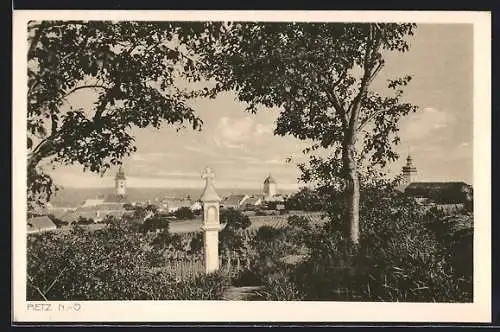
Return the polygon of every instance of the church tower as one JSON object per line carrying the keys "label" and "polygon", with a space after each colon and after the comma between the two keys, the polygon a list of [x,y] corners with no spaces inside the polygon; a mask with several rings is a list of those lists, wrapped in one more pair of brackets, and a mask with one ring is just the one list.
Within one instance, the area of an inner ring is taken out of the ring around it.
{"label": "church tower", "polygon": [[126,178],[123,170],[121,166],[120,167],[115,177],[115,192],[117,196],[119,196],[124,197],[126,193]]}
{"label": "church tower", "polygon": [[269,175],[264,181],[264,195],[266,200],[271,200],[273,196],[275,196],[277,193],[277,184],[275,179],[269,173]]}
{"label": "church tower", "polygon": [[412,160],[412,156],[408,155],[406,164],[402,169],[402,179],[403,177],[402,185],[405,187],[415,181],[415,179],[417,171],[416,167],[414,167]]}

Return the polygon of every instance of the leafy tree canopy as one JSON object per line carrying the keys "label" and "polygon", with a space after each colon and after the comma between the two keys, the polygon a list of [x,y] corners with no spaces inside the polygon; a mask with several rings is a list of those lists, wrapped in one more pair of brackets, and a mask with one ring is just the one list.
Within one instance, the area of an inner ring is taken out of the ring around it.
{"label": "leafy tree canopy", "polygon": [[[351,222],[353,243],[359,241],[359,188],[358,167],[367,159],[369,165],[382,166],[398,157],[391,147],[400,141],[397,135],[399,119],[418,108],[402,100],[403,87],[410,82],[411,76],[404,74],[388,81],[385,91],[375,91],[372,83],[386,63],[385,58],[388,53],[405,52],[410,48],[406,37],[413,35],[415,24],[322,23],[215,23],[210,26],[213,32],[222,29],[226,32],[217,39],[214,48],[201,47],[200,52],[205,71],[210,76],[215,76],[221,83],[216,89],[236,89],[239,100],[248,104],[247,111],[256,112],[259,107],[276,108],[280,110],[275,131],[277,135],[290,135],[312,143],[304,152],[310,153],[310,163],[301,167],[304,172],[303,180],[307,182],[314,180],[330,182],[341,178],[340,184],[345,188],[347,207],[347,219]],[[319,155],[312,152],[322,149],[325,153]]]}
{"label": "leafy tree canopy", "polygon": [[[204,30],[202,24],[195,23],[104,21],[33,21],[28,23],[28,108],[27,112],[28,182],[28,196],[30,202],[41,203],[49,199],[55,188],[53,181],[39,165],[80,164],[86,170],[103,173],[113,165],[121,164],[121,158],[136,150],[130,128],[135,127],[150,127],[159,128],[165,123],[176,126],[178,130],[188,125],[195,129],[201,129],[202,121],[186,103],[189,94],[177,84],[181,78],[188,81],[197,78],[195,65],[182,41],[194,38]],[[84,90],[92,90],[96,101],[87,109],[73,108],[69,101]]]}
{"label": "leafy tree canopy", "polygon": [[179,207],[174,213],[175,217],[179,220],[187,220],[196,218],[194,212],[188,207]]}
{"label": "leafy tree canopy", "polygon": [[320,211],[325,208],[324,198],[315,190],[310,189],[306,187],[303,187],[297,192],[288,198],[285,203],[285,207],[290,210],[316,211]]}

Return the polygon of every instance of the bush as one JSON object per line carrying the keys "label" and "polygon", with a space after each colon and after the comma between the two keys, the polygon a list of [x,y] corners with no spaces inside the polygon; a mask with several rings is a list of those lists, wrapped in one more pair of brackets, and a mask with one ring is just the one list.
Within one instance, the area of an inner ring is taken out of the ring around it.
{"label": "bush", "polygon": [[299,290],[295,281],[291,280],[289,268],[282,266],[274,271],[265,276],[264,287],[260,290],[256,291],[257,300],[272,301],[294,301],[303,300],[303,295],[300,290]]}
{"label": "bush", "polygon": [[261,226],[253,235],[249,240],[249,244],[251,248],[248,252],[250,263],[247,270],[242,272],[236,282],[239,284],[254,285],[265,284],[269,276],[282,267],[286,265],[283,261],[287,257],[298,253],[298,248],[294,243],[290,241],[291,235],[290,229],[286,228],[282,228],[278,229],[270,226]]}
{"label": "bush", "polygon": [[314,190],[304,187],[299,190],[299,191],[288,198],[285,202],[285,208],[288,210],[316,211],[322,211],[325,206],[324,201],[324,197],[320,195],[320,193]]}
{"label": "bush", "polygon": [[[289,218],[289,224],[298,236],[287,236],[287,240],[293,240],[298,249],[302,244],[307,248],[308,259],[289,269],[285,276],[276,272],[283,267],[276,266],[263,272],[267,275],[260,278],[264,283],[265,297],[281,300],[348,300],[426,302],[472,302],[472,277],[458,271],[452,259],[454,253],[459,246],[453,241],[439,237],[427,225],[432,224],[421,209],[414,200],[407,197],[395,189],[391,184],[375,182],[372,186],[362,186],[360,217],[360,242],[358,248],[351,248],[346,234],[346,225],[341,222],[343,203],[329,206],[330,221],[321,227],[309,225],[304,218]],[[456,235],[458,243],[462,243],[462,249],[472,254],[471,243],[466,240],[470,234]],[[284,292],[277,285],[279,279],[291,292]],[[436,221],[437,216],[427,215],[429,219]],[[274,256],[273,248],[267,252]]]}
{"label": "bush", "polygon": [[225,225],[221,231],[219,235],[219,244],[220,252],[229,252],[227,251],[239,252],[243,249],[244,245],[244,238],[243,231],[247,229],[251,224],[249,217],[242,213],[241,211],[230,208],[230,209],[221,210],[220,215],[220,223]]}
{"label": "bush", "polygon": [[133,300],[220,299],[226,281],[220,275],[202,276],[192,280],[179,280],[165,272],[151,272],[153,267],[161,266],[166,262],[160,250],[153,250],[144,234],[132,232],[127,225],[107,225],[103,230],[87,231],[77,226],[68,233],[45,233],[28,235],[27,262],[27,300]]}
{"label": "bush", "polygon": [[201,252],[204,244],[203,241],[203,233],[195,233],[191,238],[189,245],[189,253],[194,254],[202,253]]}
{"label": "bush", "polygon": [[188,207],[181,207],[174,212],[174,216],[179,220],[185,220],[194,219],[195,217],[195,215],[192,210]]}
{"label": "bush", "polygon": [[77,219],[76,224],[81,225],[88,225],[93,224],[95,223],[93,219],[92,218],[88,218],[82,217],[81,216]]}
{"label": "bush", "polygon": [[146,300],[221,300],[226,289],[229,285],[229,279],[224,275],[220,273],[215,273],[207,275],[201,275],[189,280],[180,280],[174,276],[160,271],[153,273],[148,273],[145,278],[144,287],[140,289]]}
{"label": "bush", "polygon": [[169,230],[169,223],[168,219],[164,218],[162,218],[156,214],[151,217],[145,220],[143,224],[140,227],[141,232],[158,231],[156,230],[168,232]]}

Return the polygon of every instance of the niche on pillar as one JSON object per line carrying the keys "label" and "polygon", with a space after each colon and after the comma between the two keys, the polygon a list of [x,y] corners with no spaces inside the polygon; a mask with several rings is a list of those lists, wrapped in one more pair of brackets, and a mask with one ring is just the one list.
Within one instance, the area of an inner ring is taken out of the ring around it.
{"label": "niche on pillar", "polygon": [[214,206],[209,206],[207,210],[206,220],[206,224],[218,224],[218,212],[216,207]]}

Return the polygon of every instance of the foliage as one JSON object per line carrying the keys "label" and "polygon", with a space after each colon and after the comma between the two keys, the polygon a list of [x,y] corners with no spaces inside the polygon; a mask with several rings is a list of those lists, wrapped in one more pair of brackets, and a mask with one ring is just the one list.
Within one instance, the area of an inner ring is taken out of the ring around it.
{"label": "foliage", "polygon": [[452,263],[454,274],[471,281],[473,276],[473,215],[469,212],[465,214],[446,215],[443,211],[433,208],[426,212],[424,216],[424,225],[436,235],[436,238],[444,248],[443,254],[447,255],[447,259]]}
{"label": "foliage", "polygon": [[298,301],[303,300],[303,295],[297,285],[297,283],[290,279],[291,277],[290,268],[283,266],[279,269],[277,269],[265,276],[264,283],[264,288],[255,293],[259,300],[270,301]]}
{"label": "foliage", "polygon": [[174,216],[179,220],[187,220],[194,219],[195,217],[195,215],[193,211],[188,207],[181,207],[174,212]]}
{"label": "foliage", "polygon": [[293,215],[288,217],[287,222],[290,226],[303,229],[309,226],[309,219],[303,216],[302,216]]}
{"label": "foliage", "polygon": [[158,250],[151,249],[144,235],[131,231],[125,224],[108,226],[104,229],[90,232],[78,227],[73,228],[70,233],[48,233],[28,235],[27,276],[28,274],[27,300],[203,300],[216,300],[221,298],[228,281],[220,275],[201,276],[191,280],[177,280],[175,276],[160,270],[154,270],[150,268],[166,263]]}
{"label": "foliage", "polygon": [[113,224],[105,229],[90,232],[78,227],[74,227],[69,234],[58,234],[50,233],[33,235],[28,237],[28,263],[27,272],[29,280],[27,292],[29,299],[39,299],[44,296],[48,299],[70,300],[123,298],[132,297],[134,293],[138,293],[137,285],[141,282],[141,269],[148,268],[154,258],[154,252],[149,252],[142,250],[144,243],[142,238],[128,233],[126,229]]}
{"label": "foliage", "polygon": [[[275,135],[290,135],[313,144],[303,152],[311,153],[309,165],[301,165],[304,182],[317,181],[321,183],[330,183],[336,179],[342,179],[348,207],[345,217],[349,222],[352,242],[358,243],[359,212],[357,208],[359,200],[358,168],[363,161],[384,167],[388,161],[395,160],[398,156],[391,147],[399,142],[398,131],[399,120],[418,108],[402,100],[403,88],[411,81],[411,76],[405,75],[388,81],[385,91],[376,91],[372,88],[373,82],[385,65],[385,57],[392,52],[405,52],[410,48],[406,38],[414,34],[415,24],[322,23],[247,23],[231,22],[222,25],[215,23],[208,27],[214,32],[221,30],[225,32],[215,40],[216,48],[201,46],[196,48],[205,64],[203,68],[207,75],[215,77],[222,84],[215,89],[236,90],[239,100],[248,103],[247,111],[256,112],[260,106],[280,109]],[[314,154],[318,149],[326,149],[327,158]]]}
{"label": "foliage", "polygon": [[132,211],[130,210],[135,210],[135,208],[132,204],[128,203],[124,203],[126,204],[123,204],[123,208],[126,210]]}
{"label": "foliage", "polygon": [[251,224],[249,217],[245,215],[240,211],[232,208],[227,209],[220,210],[220,223],[224,225],[224,228],[220,231],[219,238],[219,248],[221,252],[225,252],[230,251],[237,252],[242,250],[244,246],[244,236],[242,231],[248,228]]}
{"label": "foliage", "polygon": [[175,252],[176,253],[183,250],[183,245],[180,236],[177,234],[173,234],[169,233],[167,229],[164,229],[155,235],[154,239],[150,243],[153,249],[161,253],[165,256],[165,253]]}
{"label": "foliage", "polygon": [[96,222],[91,218],[86,218],[81,216],[77,219],[76,224],[81,225],[88,225],[93,224]]}
{"label": "foliage", "polygon": [[154,215],[144,221],[140,228],[141,231],[146,232],[160,230],[166,231],[168,234],[169,228],[169,223],[168,219],[162,218],[157,214],[154,214]]}
{"label": "foliage", "polygon": [[229,286],[229,281],[226,276],[220,273],[215,273],[208,275],[198,276],[191,280],[177,280],[174,276],[162,273],[163,272],[158,272],[149,276],[149,282],[144,283],[146,291],[149,300],[163,300],[167,299],[174,300],[222,300],[225,289]]}
{"label": "foliage", "polygon": [[438,204],[450,204],[467,203],[472,201],[472,187],[462,182],[451,182],[435,183],[417,182],[409,185],[405,190],[406,193],[415,197],[425,197]]}
{"label": "foliage", "polygon": [[48,216],[57,227],[59,227],[63,226],[68,225],[68,222],[62,220],[58,218],[51,214],[52,215],[48,215]]}
{"label": "foliage", "polygon": [[[102,173],[114,165],[120,164],[122,158],[136,150],[130,128],[160,127],[166,123],[181,129],[188,125],[198,130],[203,122],[185,102],[190,94],[176,84],[179,78],[191,80],[197,77],[194,61],[185,42],[203,32],[202,23],[110,21],[29,21],[28,26],[28,108],[27,112],[28,148],[28,195],[30,203],[42,203],[50,198],[55,188],[53,181],[42,169],[41,162],[55,166],[59,164],[81,164],[85,170]],[[88,109],[74,108],[71,103],[83,91],[89,92],[94,102]]]}
{"label": "foliage", "polygon": [[124,219],[129,222],[139,223],[143,223],[148,217],[152,217],[153,216],[158,215],[158,208],[154,205],[151,204],[143,206],[139,205],[134,207],[128,207],[134,212],[130,215],[127,215]]}
{"label": "foliage", "polygon": [[200,231],[199,233],[195,233],[191,238],[189,245],[189,252],[193,254],[196,254],[201,252],[203,247],[203,235]]}
{"label": "foliage", "polygon": [[293,235],[290,229],[286,228],[279,229],[268,226],[262,226],[250,237],[249,244],[251,249],[248,253],[250,256],[250,264],[242,277],[248,285],[248,283],[253,285],[264,284],[271,280],[275,280],[276,277],[275,272],[285,269],[287,265],[283,262],[286,257],[299,253],[297,244],[293,242]]}
{"label": "foliage", "polygon": [[285,202],[285,208],[288,210],[314,211],[321,211],[325,205],[323,198],[319,195],[317,191],[312,190],[306,187],[299,189],[299,191],[288,198]]}
{"label": "foliage", "polygon": [[102,220],[100,223],[108,225],[113,224],[119,224],[123,223],[123,221],[122,219],[112,215],[106,215]]}
{"label": "foliage", "polygon": [[[345,233],[341,219],[335,219],[335,213],[331,211],[330,222],[323,225],[312,225],[302,218],[290,218],[289,224],[300,236],[285,235],[287,239],[292,239],[297,247],[303,246],[307,248],[308,258],[298,263],[285,274],[278,273],[274,270],[269,270],[266,274],[277,278],[293,292],[285,293],[275,288],[278,282],[265,279],[264,292],[266,298],[290,299],[288,294],[296,294],[295,300],[345,300],[427,302],[472,302],[472,272],[470,268],[472,263],[472,233],[457,232],[444,237],[443,232],[446,228],[440,218],[451,219],[435,212],[426,214],[415,201],[396,190],[394,184],[379,179],[371,182],[364,182],[361,193],[361,237],[358,250],[353,252]],[[466,263],[460,262],[456,257],[457,249]],[[436,223],[442,228],[430,227]],[[451,217],[456,221],[458,217]],[[448,225],[457,222],[451,221]]]}

